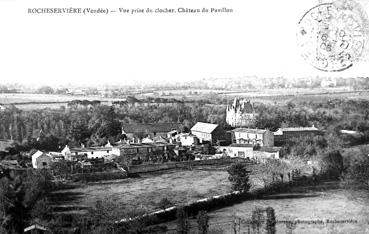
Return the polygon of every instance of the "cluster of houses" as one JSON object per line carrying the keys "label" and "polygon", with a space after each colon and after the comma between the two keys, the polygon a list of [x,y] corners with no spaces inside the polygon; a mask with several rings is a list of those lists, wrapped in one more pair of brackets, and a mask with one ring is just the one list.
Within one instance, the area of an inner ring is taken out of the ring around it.
{"label": "cluster of houses", "polygon": [[262,162],[269,158],[276,159],[281,158],[279,146],[291,139],[309,135],[316,135],[321,134],[321,131],[315,127],[281,128],[274,133],[267,129],[258,129],[250,128],[254,122],[256,114],[252,104],[248,101],[235,99],[231,106],[227,106],[226,119],[227,123],[234,128],[231,130],[226,130],[221,126],[217,124],[198,122],[190,129],[186,129],[181,124],[175,123],[129,124],[122,123],[122,134],[124,137],[119,141],[113,143],[109,142],[104,146],[86,147],[82,145],[79,147],[73,147],[65,146],[61,152],[44,152],[38,151],[32,155],[32,164],[34,168],[48,168],[53,162],[61,160],[76,161],[80,162],[95,159],[101,159],[108,161],[118,158],[123,159],[124,163],[128,165],[153,160],[153,156],[168,159],[173,155],[179,157],[190,154],[193,155],[195,160],[220,158],[221,157],[234,157],[247,159]]}
{"label": "cluster of houses", "polygon": [[189,131],[181,132],[183,125],[175,123],[139,124],[122,124],[122,135],[126,137],[118,142],[110,143],[109,141],[105,146],[87,147],[82,145],[79,147],[73,147],[65,146],[61,152],[44,152],[38,151],[32,155],[32,164],[34,168],[48,168],[54,162],[59,160],[80,161],[95,159],[113,160],[117,158],[123,158],[128,165],[132,165],[135,161],[149,161],[153,154],[168,158],[171,153],[178,156],[188,153],[194,154],[195,160],[220,158],[223,157],[235,157],[253,160],[258,162],[262,162],[269,158],[280,159],[280,147],[276,147],[275,143],[280,144],[294,137],[299,137],[314,134],[320,134],[319,130],[313,126],[308,128],[280,128],[277,132],[272,132],[266,129],[241,128],[236,128],[232,130],[225,130],[220,125],[211,123],[197,122]]}

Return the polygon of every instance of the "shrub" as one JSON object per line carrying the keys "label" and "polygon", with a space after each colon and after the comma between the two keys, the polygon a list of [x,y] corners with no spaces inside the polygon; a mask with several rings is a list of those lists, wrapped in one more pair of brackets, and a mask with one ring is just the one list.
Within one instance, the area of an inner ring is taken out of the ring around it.
{"label": "shrub", "polygon": [[330,151],[330,152],[323,154],[321,158],[322,170],[322,174],[326,175],[328,178],[333,179],[338,179],[340,176],[343,170],[343,158],[339,151]]}
{"label": "shrub", "polygon": [[203,210],[198,213],[197,220],[199,232],[197,233],[202,234],[206,234],[208,233],[209,223],[209,217],[206,211]]}
{"label": "shrub", "polygon": [[157,205],[159,208],[164,209],[171,207],[174,205],[168,198],[162,198]]}
{"label": "shrub", "polygon": [[255,208],[252,213],[251,221],[253,232],[254,233],[260,233],[260,228],[265,221],[264,212],[264,210],[260,208]]}
{"label": "shrub", "polygon": [[266,223],[266,230],[267,234],[275,234],[276,232],[276,218],[274,210],[272,207],[268,207],[267,209],[266,207],[266,214],[267,218]]}
{"label": "shrub", "polygon": [[187,234],[189,231],[190,227],[188,219],[188,217],[187,213],[183,207],[180,208],[179,209],[178,207],[176,216],[177,218],[177,233],[180,234]]}
{"label": "shrub", "polygon": [[251,185],[249,181],[249,175],[251,171],[248,171],[245,164],[243,164],[238,162],[233,164],[228,168],[229,177],[228,178],[232,184],[232,189],[238,191],[246,192],[250,190]]}
{"label": "shrub", "polygon": [[369,189],[369,159],[364,159],[366,160],[354,162],[347,170],[343,177],[344,180],[347,184],[352,185],[358,185],[363,186],[367,189]]}

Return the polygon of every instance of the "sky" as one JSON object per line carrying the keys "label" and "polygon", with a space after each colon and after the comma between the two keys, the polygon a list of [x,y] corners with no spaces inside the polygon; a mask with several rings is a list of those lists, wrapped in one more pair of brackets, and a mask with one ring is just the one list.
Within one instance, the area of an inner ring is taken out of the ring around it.
{"label": "sky", "polygon": [[[260,0],[256,1],[234,0],[114,0],[107,1],[84,0],[0,0],[0,83],[49,84],[106,84],[113,83],[130,84],[135,81],[179,82],[196,80],[206,78],[218,78],[252,76],[268,77],[279,76],[291,77],[322,76],[369,76],[368,61],[356,62],[354,66],[342,72],[323,72],[314,68],[301,57],[297,48],[296,35],[298,22],[305,12],[321,2],[317,0]],[[112,9],[125,8],[202,8],[225,8],[233,9],[233,13],[221,14],[126,14],[64,15],[28,14],[27,9],[42,7],[99,7]],[[369,12],[368,0],[359,0],[365,11]]]}

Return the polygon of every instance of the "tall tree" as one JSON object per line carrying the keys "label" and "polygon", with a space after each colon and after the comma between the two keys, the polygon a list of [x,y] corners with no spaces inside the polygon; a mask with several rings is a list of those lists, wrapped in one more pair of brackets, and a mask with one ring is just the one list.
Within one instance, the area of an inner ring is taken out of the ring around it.
{"label": "tall tree", "polygon": [[228,168],[229,177],[228,178],[229,180],[232,184],[232,189],[238,191],[246,192],[250,189],[251,185],[249,181],[249,176],[251,171],[247,170],[247,166],[244,164],[238,162],[233,164]]}

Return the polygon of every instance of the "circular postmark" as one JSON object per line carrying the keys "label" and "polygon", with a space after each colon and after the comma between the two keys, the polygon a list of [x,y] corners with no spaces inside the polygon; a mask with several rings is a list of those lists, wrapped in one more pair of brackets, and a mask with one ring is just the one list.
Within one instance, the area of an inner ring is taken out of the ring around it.
{"label": "circular postmark", "polygon": [[328,3],[320,4],[312,8],[304,14],[298,24],[297,41],[302,57],[317,69],[329,72],[338,71],[342,71],[352,66],[354,62],[359,59],[363,51],[364,45],[366,41],[366,35],[364,27],[366,23],[360,14],[353,8],[348,5],[335,3]]}

